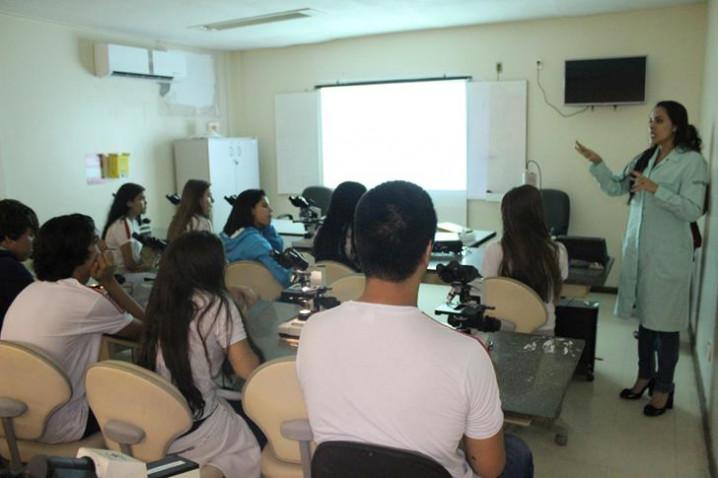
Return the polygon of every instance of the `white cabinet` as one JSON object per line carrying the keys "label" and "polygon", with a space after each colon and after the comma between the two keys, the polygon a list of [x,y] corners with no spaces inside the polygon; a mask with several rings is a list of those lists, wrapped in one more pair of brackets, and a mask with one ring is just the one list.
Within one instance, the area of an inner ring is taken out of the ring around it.
{"label": "white cabinet", "polygon": [[213,208],[212,219],[215,232],[221,232],[232,208],[223,197],[238,194],[247,189],[259,189],[259,168],[257,142],[256,138],[213,138],[196,138],[176,140],[174,145],[175,170],[177,191],[180,195],[185,184],[188,179],[199,179],[209,181],[215,201]]}

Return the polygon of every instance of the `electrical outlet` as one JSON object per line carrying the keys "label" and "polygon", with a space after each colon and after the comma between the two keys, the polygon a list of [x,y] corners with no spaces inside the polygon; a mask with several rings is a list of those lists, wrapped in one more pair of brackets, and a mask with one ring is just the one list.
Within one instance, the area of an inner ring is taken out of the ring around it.
{"label": "electrical outlet", "polygon": [[536,66],[539,70],[543,69],[543,63],[541,59],[537,59],[536,62]]}

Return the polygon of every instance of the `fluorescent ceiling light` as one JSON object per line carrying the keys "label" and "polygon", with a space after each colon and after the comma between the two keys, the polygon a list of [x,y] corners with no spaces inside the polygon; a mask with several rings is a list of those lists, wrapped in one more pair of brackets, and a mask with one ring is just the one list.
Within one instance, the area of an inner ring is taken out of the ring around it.
{"label": "fluorescent ceiling light", "polygon": [[191,27],[209,31],[220,31],[251,26],[270,23],[306,18],[313,16],[316,12],[308,8],[292,10],[267,14],[258,16],[241,18]]}

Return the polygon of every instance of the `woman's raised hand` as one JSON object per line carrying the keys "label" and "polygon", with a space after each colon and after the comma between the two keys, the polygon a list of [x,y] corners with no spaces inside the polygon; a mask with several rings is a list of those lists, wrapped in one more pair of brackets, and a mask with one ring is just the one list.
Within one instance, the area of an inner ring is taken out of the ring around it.
{"label": "woman's raised hand", "polygon": [[588,148],[579,142],[577,140],[575,143],[575,150],[580,154],[593,163],[596,164],[601,163],[602,159],[596,152]]}

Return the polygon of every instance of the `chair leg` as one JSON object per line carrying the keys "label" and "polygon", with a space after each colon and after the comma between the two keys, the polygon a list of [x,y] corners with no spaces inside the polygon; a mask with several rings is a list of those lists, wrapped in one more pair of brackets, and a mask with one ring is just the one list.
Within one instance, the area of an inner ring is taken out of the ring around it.
{"label": "chair leg", "polygon": [[300,452],[301,462],[302,466],[303,478],[311,478],[311,460],[310,441],[299,441]]}
{"label": "chair leg", "polygon": [[10,469],[11,473],[16,473],[21,471],[22,467],[22,462],[21,462],[14,429],[12,418],[3,417],[2,420],[3,428],[10,453]]}

